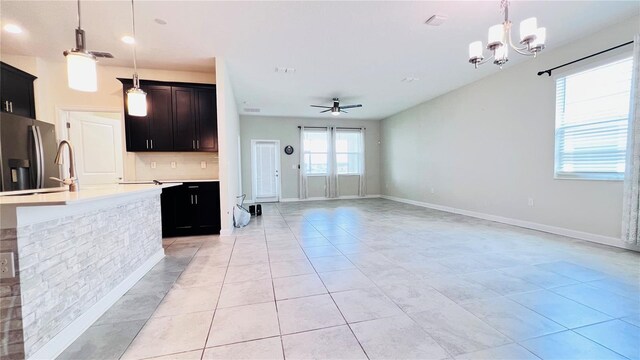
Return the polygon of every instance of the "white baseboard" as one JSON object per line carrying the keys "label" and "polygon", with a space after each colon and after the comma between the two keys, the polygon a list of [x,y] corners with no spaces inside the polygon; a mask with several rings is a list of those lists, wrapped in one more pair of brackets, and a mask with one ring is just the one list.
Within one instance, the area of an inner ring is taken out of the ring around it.
{"label": "white baseboard", "polygon": [[613,237],[590,233],[564,228],[548,225],[517,219],[488,214],[435,204],[423,202],[386,195],[382,195],[379,197],[386,199],[418,206],[477,218],[516,226],[555,234],[606,245],[637,251],[640,251],[640,247],[638,247],[625,243],[621,240]]}
{"label": "white baseboard", "polygon": [[233,228],[229,229],[221,229],[220,231],[220,235],[223,236],[229,236],[233,234],[234,230]]}
{"label": "white baseboard", "polygon": [[70,324],[54,337],[41,347],[38,351],[31,355],[29,359],[54,359],[58,356],[80,336],[146,274],[152,268],[164,257],[164,249],[160,249],[104,297],[95,304],[88,310],[77,318]]}
{"label": "white baseboard", "polygon": [[304,199],[294,198],[286,198],[280,199],[280,202],[297,202],[316,201],[337,200],[356,199],[375,198],[379,198],[382,196],[378,194],[373,194],[375,195],[367,195],[363,197],[355,195],[343,196],[342,196],[335,198],[317,197]]}

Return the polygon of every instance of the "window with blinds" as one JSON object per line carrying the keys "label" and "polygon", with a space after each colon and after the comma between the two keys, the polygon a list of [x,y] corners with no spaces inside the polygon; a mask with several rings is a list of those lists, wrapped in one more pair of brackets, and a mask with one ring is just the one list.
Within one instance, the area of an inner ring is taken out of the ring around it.
{"label": "window with blinds", "polygon": [[624,178],[628,119],[629,111],[632,68],[632,58],[625,58],[584,71],[558,78],[556,84],[555,177],[561,178],[617,180]]}

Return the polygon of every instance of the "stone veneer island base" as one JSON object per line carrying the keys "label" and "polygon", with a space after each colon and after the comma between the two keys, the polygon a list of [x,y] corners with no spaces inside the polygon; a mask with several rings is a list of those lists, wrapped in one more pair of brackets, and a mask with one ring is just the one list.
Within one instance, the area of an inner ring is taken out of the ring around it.
{"label": "stone veneer island base", "polygon": [[94,322],[164,256],[162,245],[160,195],[163,188],[180,184],[152,185],[115,185],[82,190],[76,194],[68,192],[9,197],[0,197],[0,253],[13,253],[16,271],[15,278],[0,277],[0,359],[55,358]]}

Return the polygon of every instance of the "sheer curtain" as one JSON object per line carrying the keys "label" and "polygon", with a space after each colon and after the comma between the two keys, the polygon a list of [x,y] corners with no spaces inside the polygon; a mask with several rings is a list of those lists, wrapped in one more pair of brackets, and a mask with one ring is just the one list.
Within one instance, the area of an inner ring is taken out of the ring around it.
{"label": "sheer curtain", "polygon": [[626,167],[624,185],[622,237],[622,241],[635,245],[640,245],[640,220],[639,216],[640,200],[640,33],[634,36],[633,63],[633,69],[631,93],[631,102],[629,116]]}
{"label": "sheer curtain", "polygon": [[328,144],[327,165],[326,189],[325,194],[327,198],[336,198],[339,192],[338,187],[338,181],[336,161],[335,143],[336,141],[336,127],[327,127]]}
{"label": "sheer curtain", "polygon": [[359,190],[358,195],[362,197],[366,196],[366,177],[365,154],[365,138],[366,140],[365,133],[366,129],[364,127],[360,129],[359,160],[359,168],[360,166],[359,175]]}
{"label": "sheer curtain", "polygon": [[299,163],[300,163],[299,176],[299,199],[306,199],[308,196],[308,186],[306,170],[305,157],[304,141],[305,135],[305,130],[304,126],[300,126],[300,138],[299,153],[300,158]]}

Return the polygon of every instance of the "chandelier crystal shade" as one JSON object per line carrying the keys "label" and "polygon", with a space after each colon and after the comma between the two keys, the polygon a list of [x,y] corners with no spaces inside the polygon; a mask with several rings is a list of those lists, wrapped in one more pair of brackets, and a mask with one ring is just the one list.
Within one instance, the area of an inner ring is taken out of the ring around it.
{"label": "chandelier crystal shade", "polygon": [[543,27],[539,28],[535,17],[528,18],[520,22],[520,46],[513,45],[511,33],[512,23],[509,18],[509,0],[501,0],[500,6],[504,14],[504,22],[490,27],[488,31],[486,50],[487,48],[492,54],[485,59],[482,41],[475,41],[469,44],[469,62],[473,64],[475,68],[491,60],[497,65],[501,67],[508,61],[509,47],[519,54],[527,56],[535,56],[544,49],[546,40],[546,28]]}
{"label": "chandelier crystal shade", "polygon": [[132,45],[133,49],[134,75],[133,73],[133,87],[127,91],[127,105],[128,115],[133,116],[138,116],[140,117],[147,116],[147,109],[146,92],[141,89],[139,83],[139,78],[137,72],[137,63],[136,48],[137,40],[135,30],[135,21],[134,2],[131,0],[132,22],[133,37],[134,41]]}
{"label": "chandelier crystal shade", "polygon": [[75,37],[76,45],[74,49],[63,51],[67,64],[68,86],[72,89],[85,92],[97,92],[97,82],[96,57],[86,50],[85,33],[81,26],[80,0],[77,4],[78,27],[75,31]]}

